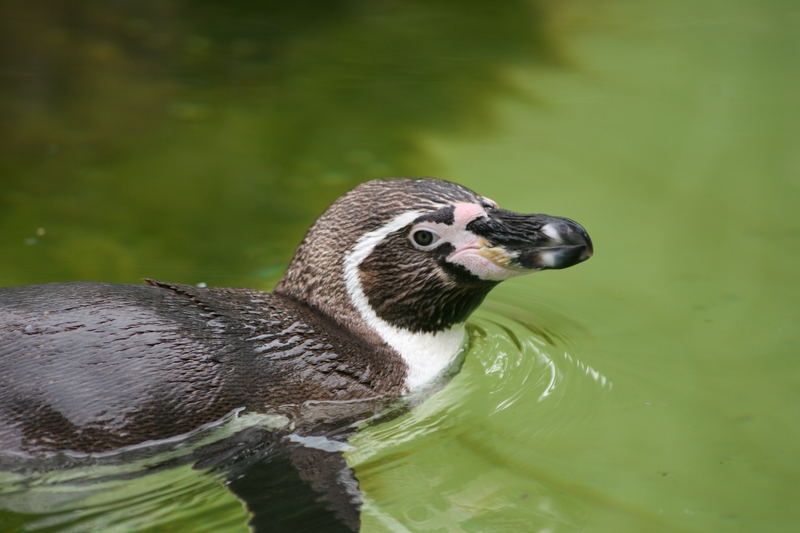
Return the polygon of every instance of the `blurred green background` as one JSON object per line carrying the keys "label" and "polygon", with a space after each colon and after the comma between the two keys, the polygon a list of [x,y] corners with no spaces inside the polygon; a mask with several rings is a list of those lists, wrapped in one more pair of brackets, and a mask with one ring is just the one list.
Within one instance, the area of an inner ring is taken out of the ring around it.
{"label": "blurred green background", "polygon": [[[211,282],[261,284],[278,273],[311,221],[337,196],[367,178],[438,173],[443,167],[422,144],[425,134],[481,133],[492,125],[491,98],[516,90],[503,69],[554,57],[543,27],[545,8],[515,0],[498,9],[482,2],[394,2],[334,1],[318,2],[176,1],[152,3],[97,1],[6,3],[3,25],[2,122],[2,256],[14,258],[0,266],[0,284],[71,279],[133,280],[146,276]],[[20,246],[40,228],[47,233],[27,250]]]}
{"label": "blurred green background", "polygon": [[[190,283],[271,288],[309,224],[338,194],[371,177],[433,175],[458,181],[514,210],[567,216],[584,223],[595,241],[596,255],[584,266],[507,281],[494,292],[472,323],[473,344],[461,375],[424,410],[359,435],[351,457],[368,500],[364,531],[782,531],[795,531],[800,470],[798,287],[800,176],[800,4],[786,0],[415,2],[338,1],[301,3],[177,1],[157,2],[5,2],[0,9],[0,112],[0,285],[73,280],[136,282],[145,277]],[[536,327],[515,331],[516,319]],[[195,524],[188,510],[179,523]]]}

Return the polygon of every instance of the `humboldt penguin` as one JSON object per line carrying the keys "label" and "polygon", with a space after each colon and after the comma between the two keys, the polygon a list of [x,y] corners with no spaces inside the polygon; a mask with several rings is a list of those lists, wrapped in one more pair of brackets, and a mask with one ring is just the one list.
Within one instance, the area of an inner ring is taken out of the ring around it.
{"label": "humboldt penguin", "polygon": [[[464,341],[464,322],[492,288],[505,279],[532,271],[569,267],[592,256],[592,242],[584,229],[573,220],[539,214],[520,214],[502,209],[493,201],[453,182],[430,178],[394,178],[365,182],[336,200],[309,229],[281,281],[272,293],[248,289],[208,288],[152,280],[136,285],[87,282],[53,283],[0,289],[0,450],[37,454],[59,451],[100,452],[184,434],[236,412],[278,413],[303,424],[304,405],[347,405],[401,397],[436,382],[453,364]],[[322,410],[313,418],[336,417],[336,410]]]}

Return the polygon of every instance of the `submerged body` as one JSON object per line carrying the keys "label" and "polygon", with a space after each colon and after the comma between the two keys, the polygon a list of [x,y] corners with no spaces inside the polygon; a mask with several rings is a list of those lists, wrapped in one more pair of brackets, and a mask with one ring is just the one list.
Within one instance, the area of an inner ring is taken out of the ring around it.
{"label": "submerged body", "polygon": [[[593,248],[586,232],[572,220],[544,215],[521,215],[500,209],[492,201],[454,183],[433,179],[391,179],[366,182],[336,201],[310,229],[273,294],[247,289],[207,289],[152,281],[145,285],[94,283],[60,283],[0,289],[0,450],[35,454],[63,450],[96,452],[183,434],[238,410],[283,414],[299,427],[317,424],[348,423],[435,379],[453,362],[463,340],[463,322],[498,282],[525,272],[570,266],[590,257]],[[344,406],[323,418],[303,417],[303,407],[313,402],[333,402]]]}

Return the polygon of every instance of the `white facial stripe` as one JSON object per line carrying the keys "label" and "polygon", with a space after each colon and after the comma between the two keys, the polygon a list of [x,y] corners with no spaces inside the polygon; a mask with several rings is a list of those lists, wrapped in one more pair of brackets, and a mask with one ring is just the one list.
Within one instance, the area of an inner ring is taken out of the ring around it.
{"label": "white facial stripe", "polygon": [[[366,324],[380,335],[387,344],[399,353],[407,366],[406,386],[409,391],[416,389],[432,380],[446,370],[453,362],[460,349],[464,339],[464,325],[457,325],[449,330],[433,333],[414,333],[408,330],[396,327],[381,319],[370,306],[362,286],[359,274],[359,266],[386,236],[407,226],[423,213],[411,211],[399,215],[382,227],[363,235],[346,257],[343,265],[346,288],[352,304]],[[434,224],[434,226],[450,226],[442,224]]]}

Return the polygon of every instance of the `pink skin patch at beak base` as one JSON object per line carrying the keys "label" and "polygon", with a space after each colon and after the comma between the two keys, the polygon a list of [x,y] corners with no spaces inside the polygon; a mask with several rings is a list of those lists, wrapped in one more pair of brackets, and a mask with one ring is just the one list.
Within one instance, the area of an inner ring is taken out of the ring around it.
{"label": "pink skin patch at beak base", "polygon": [[476,203],[458,202],[454,204],[454,220],[453,227],[462,228],[462,238],[453,243],[456,247],[455,251],[448,256],[447,260],[452,263],[461,265],[478,278],[489,281],[501,281],[527,272],[528,270],[508,268],[500,263],[509,263],[511,258],[503,251],[497,248],[491,248],[489,243],[482,237],[473,234],[466,229],[467,224],[477,218],[487,216],[485,209]]}
{"label": "pink skin patch at beak base", "polygon": [[485,209],[481,206],[475,203],[459,202],[453,203],[454,209],[453,215],[454,217],[454,221],[453,225],[456,227],[466,227],[467,224],[473,220],[487,215]]}
{"label": "pink skin patch at beak base", "polygon": [[467,230],[467,225],[475,219],[487,216],[485,208],[477,203],[459,202],[453,202],[453,222],[449,224],[428,221],[417,224],[412,232],[421,229],[430,229],[444,241],[450,243],[455,250],[445,258],[448,262],[462,266],[469,272],[480,279],[488,281],[500,281],[529,272],[529,270],[505,266],[510,264],[513,258],[502,248],[492,246],[486,239]]}

